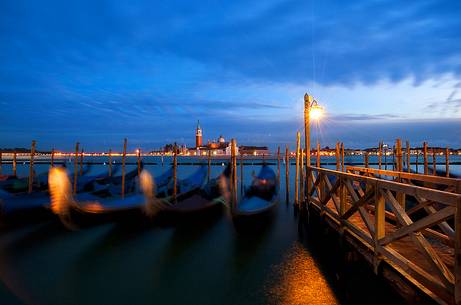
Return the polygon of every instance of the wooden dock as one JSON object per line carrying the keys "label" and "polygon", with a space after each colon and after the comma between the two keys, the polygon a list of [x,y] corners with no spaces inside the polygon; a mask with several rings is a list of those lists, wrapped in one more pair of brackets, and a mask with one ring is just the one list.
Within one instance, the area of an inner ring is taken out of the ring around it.
{"label": "wooden dock", "polygon": [[440,304],[461,304],[461,179],[457,179],[393,171],[356,167],[347,167],[345,172],[310,166],[306,168],[308,189],[305,202],[310,214],[319,216],[369,262],[376,274],[380,274],[390,281],[395,281],[397,276],[403,285],[409,286]]}

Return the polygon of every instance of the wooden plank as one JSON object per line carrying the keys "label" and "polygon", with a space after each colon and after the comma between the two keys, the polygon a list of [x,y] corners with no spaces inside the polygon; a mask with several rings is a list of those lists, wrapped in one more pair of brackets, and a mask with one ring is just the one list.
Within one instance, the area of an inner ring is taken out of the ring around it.
{"label": "wooden plank", "polygon": [[435,225],[436,224],[453,216],[455,212],[455,207],[447,207],[435,213],[420,219],[417,221],[405,226],[390,234],[383,238],[379,241],[380,245],[385,245],[395,241],[411,233],[414,233]]}
{"label": "wooden plank", "polygon": [[435,288],[451,293],[452,289],[448,287],[442,282],[437,278],[417,265],[412,261],[410,259],[406,258],[395,250],[388,246],[380,248],[380,252],[390,261],[412,275],[412,276],[417,275],[417,280],[423,282],[426,286],[429,282],[433,286],[431,290]]}
{"label": "wooden plank", "polygon": [[370,168],[357,167],[353,166],[347,166],[346,169],[347,171],[351,171],[367,173],[378,175],[382,175],[392,177],[399,177],[403,179],[414,180],[424,182],[428,182],[436,184],[444,185],[449,186],[456,186],[461,179],[443,177],[439,176],[426,176],[421,174],[409,173],[402,172],[402,173],[397,172],[388,170],[382,170]]}
{"label": "wooden plank", "polygon": [[455,245],[454,249],[455,255],[455,264],[454,268],[455,282],[454,294],[455,298],[455,305],[461,305],[461,199],[457,203],[455,218]]}
{"label": "wooden plank", "polygon": [[342,215],[343,219],[347,219],[351,216],[357,211],[358,211],[360,206],[367,204],[370,200],[374,198],[374,188],[370,189],[365,195],[359,198],[352,187],[349,181],[346,181],[345,184],[346,187],[353,200],[352,205],[352,207],[347,210],[343,216]]}
{"label": "wooden plank", "polygon": [[[454,283],[454,276],[437,254],[429,243],[420,232],[413,232],[409,234],[413,241],[420,249],[428,261],[436,272],[437,272],[448,287]],[[382,193],[386,199],[401,225],[405,226],[409,226],[413,223],[389,190],[382,191]]]}
{"label": "wooden plank", "polygon": [[376,190],[375,193],[375,241],[377,241],[385,237],[385,201],[384,197],[378,189],[379,187],[377,182],[375,185]]}

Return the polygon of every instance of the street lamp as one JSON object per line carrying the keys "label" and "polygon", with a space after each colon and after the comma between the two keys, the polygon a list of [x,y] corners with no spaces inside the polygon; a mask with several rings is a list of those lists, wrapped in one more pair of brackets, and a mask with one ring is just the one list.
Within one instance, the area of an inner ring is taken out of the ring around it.
{"label": "street lamp", "polygon": [[310,120],[311,118],[317,121],[322,117],[323,113],[323,107],[319,106],[317,101],[311,96],[306,93],[304,96],[304,110],[305,138],[306,160],[306,166],[311,166],[310,159]]}
{"label": "street lamp", "polygon": [[310,140],[310,120],[311,118],[317,121],[322,117],[323,113],[323,107],[319,106],[317,101],[311,96],[306,93],[304,96],[304,114],[305,140],[306,162],[306,179],[305,184],[307,191],[305,192],[308,205],[309,205],[309,194],[311,183],[311,176],[309,167],[311,166],[311,161],[310,157],[311,153]]}

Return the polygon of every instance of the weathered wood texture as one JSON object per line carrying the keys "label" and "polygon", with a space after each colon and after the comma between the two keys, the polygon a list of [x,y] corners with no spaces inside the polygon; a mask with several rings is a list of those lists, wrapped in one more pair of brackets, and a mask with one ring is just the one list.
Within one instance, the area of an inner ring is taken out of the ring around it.
{"label": "weathered wood texture", "polygon": [[[439,303],[461,305],[461,222],[461,194],[414,185],[407,181],[436,182],[446,185],[455,185],[460,191],[457,179],[421,175],[364,168],[355,171],[366,175],[357,175],[348,167],[349,173],[315,167],[309,167],[313,183],[308,192],[310,196],[309,206],[321,215],[346,238],[354,240],[354,244],[360,246],[377,273],[381,264],[393,270],[418,289]],[[402,182],[370,177],[369,174],[384,175],[400,179]],[[407,202],[402,205],[398,200],[398,194],[403,194]],[[415,206],[422,206],[419,213],[411,212]]]}

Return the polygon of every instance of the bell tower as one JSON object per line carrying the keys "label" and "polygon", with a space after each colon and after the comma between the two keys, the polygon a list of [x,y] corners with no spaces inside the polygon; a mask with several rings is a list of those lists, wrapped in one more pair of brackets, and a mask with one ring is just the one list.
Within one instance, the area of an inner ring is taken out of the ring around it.
{"label": "bell tower", "polygon": [[202,130],[200,126],[200,122],[198,120],[196,130],[196,147],[198,147],[202,146]]}

